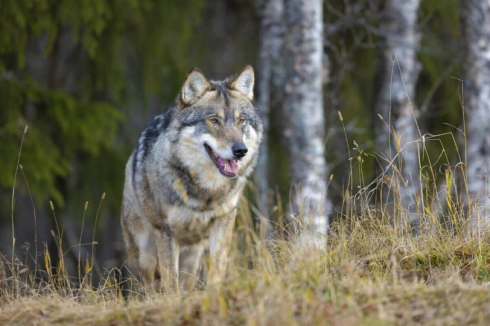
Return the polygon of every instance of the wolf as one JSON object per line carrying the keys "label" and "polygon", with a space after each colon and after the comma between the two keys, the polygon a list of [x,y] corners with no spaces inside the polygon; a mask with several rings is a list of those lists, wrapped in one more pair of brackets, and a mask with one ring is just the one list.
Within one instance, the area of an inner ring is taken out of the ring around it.
{"label": "wolf", "polygon": [[181,286],[190,286],[190,278],[195,280],[205,248],[209,250],[210,264],[207,283],[220,283],[225,273],[238,202],[246,183],[256,164],[263,127],[253,100],[254,72],[252,66],[247,66],[237,74],[221,81],[208,80],[198,68],[193,68],[188,74],[177,98],[164,114],[155,117],[142,133],[126,165],[121,220],[123,234],[127,250],[138,266],[145,284],[152,286],[156,275],[160,275],[162,290],[179,292]]}

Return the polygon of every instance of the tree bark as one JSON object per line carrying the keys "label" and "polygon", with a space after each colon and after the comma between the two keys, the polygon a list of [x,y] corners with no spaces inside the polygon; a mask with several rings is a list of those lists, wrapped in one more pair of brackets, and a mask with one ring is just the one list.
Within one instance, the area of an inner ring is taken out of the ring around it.
{"label": "tree bark", "polygon": [[467,166],[468,188],[470,195],[474,197],[475,203],[473,218],[473,225],[478,228],[480,221],[488,225],[489,219],[489,191],[488,172],[490,168],[490,0],[464,0],[462,4],[462,16],[463,40],[465,40],[464,81],[464,106],[467,126],[466,127],[467,145],[466,149],[467,155]]}
{"label": "tree bark", "polygon": [[[415,95],[415,88],[421,67],[416,55],[420,45],[420,35],[418,31],[417,16],[419,5],[419,0],[388,0],[382,16],[380,30],[385,32],[383,48],[381,55],[381,85],[376,108],[376,113],[382,116],[383,120],[375,116],[374,130],[376,150],[382,157],[381,161],[387,168],[389,163],[401,151],[399,158],[393,162],[397,167],[401,167],[400,174],[393,173],[391,180],[391,193],[395,192],[399,197],[403,207],[409,206],[412,213],[417,193],[420,189],[418,143],[415,143],[421,136],[416,119],[420,113],[413,102]],[[412,223],[416,218],[416,214],[411,214]],[[384,200],[392,200],[388,197],[384,196]],[[393,138],[393,130],[396,136]],[[396,138],[399,138],[398,146]],[[393,172],[392,169],[385,169]],[[384,193],[388,192],[387,188]]]}
{"label": "tree bark", "polygon": [[282,55],[285,61],[285,90],[283,106],[283,112],[288,124],[284,129],[284,133],[291,171],[290,176],[290,182],[297,187],[291,204],[292,214],[299,214],[309,230],[315,232],[326,233],[328,224],[328,216],[330,205],[326,195],[327,181],[327,166],[324,149],[325,132],[324,128],[323,87],[322,79],[323,71],[323,0],[285,0],[285,22],[287,30],[284,48]]}
{"label": "tree bark", "polygon": [[260,41],[258,71],[258,96],[257,105],[263,124],[263,138],[256,170],[256,182],[259,193],[259,207],[264,218],[270,211],[269,203],[270,205],[269,194],[270,190],[269,165],[269,148],[268,135],[270,128],[270,111],[271,105],[277,101],[278,87],[274,87],[280,85],[281,76],[280,53],[282,47],[284,31],[283,12],[283,0],[265,0],[259,4],[259,12],[261,20],[260,27]]}

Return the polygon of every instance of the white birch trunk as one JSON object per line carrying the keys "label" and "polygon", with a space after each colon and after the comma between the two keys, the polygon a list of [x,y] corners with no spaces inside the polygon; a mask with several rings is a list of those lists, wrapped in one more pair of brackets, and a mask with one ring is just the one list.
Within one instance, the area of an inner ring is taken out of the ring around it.
{"label": "white birch trunk", "polygon": [[475,227],[489,225],[489,190],[488,173],[490,169],[490,0],[466,0],[462,2],[463,32],[465,43],[465,58],[463,66],[464,72],[464,89],[467,141],[467,170],[469,193],[475,200],[473,222]]}
{"label": "white birch trunk", "polygon": [[[416,121],[418,110],[414,104],[415,88],[421,66],[417,58],[417,52],[420,46],[420,38],[417,22],[417,14],[419,7],[419,0],[387,0],[381,29],[386,35],[381,61],[382,77],[382,83],[376,110],[383,118],[384,122],[376,116],[375,121],[375,139],[377,152],[389,161],[397,155],[396,140],[391,133],[394,128],[397,137],[401,137],[400,145],[402,164],[401,175],[391,180],[392,192],[399,189],[400,199],[403,207],[410,207],[409,211],[413,212],[417,193],[420,189],[418,147],[417,141],[421,136]],[[412,223],[416,218],[416,214],[411,214]]]}
{"label": "white birch trunk", "polygon": [[323,0],[285,0],[284,4],[287,32],[284,49],[282,56],[285,60],[285,90],[283,112],[287,123],[284,132],[291,169],[290,182],[295,185],[300,185],[301,192],[293,192],[292,205],[293,213],[302,215],[302,222],[306,224],[310,232],[326,233],[328,224],[328,211],[330,207],[326,194],[327,178],[327,167],[324,150],[325,124],[324,118],[322,77],[323,71],[322,59],[323,55]]}

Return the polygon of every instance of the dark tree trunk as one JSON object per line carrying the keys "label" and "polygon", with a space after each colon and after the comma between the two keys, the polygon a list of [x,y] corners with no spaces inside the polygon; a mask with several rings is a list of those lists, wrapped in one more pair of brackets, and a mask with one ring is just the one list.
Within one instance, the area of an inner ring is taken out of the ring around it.
{"label": "dark tree trunk", "polygon": [[283,13],[283,0],[270,0],[259,3],[259,11],[261,19],[260,30],[260,42],[258,72],[258,95],[257,106],[264,125],[264,134],[260,151],[256,173],[256,182],[259,194],[259,205],[262,215],[262,219],[266,217],[270,211],[270,202],[269,195],[270,191],[269,162],[269,149],[268,134],[270,130],[270,110],[273,103],[277,103],[278,87],[274,87],[280,84],[282,70],[280,63],[280,52],[282,47],[284,30]]}

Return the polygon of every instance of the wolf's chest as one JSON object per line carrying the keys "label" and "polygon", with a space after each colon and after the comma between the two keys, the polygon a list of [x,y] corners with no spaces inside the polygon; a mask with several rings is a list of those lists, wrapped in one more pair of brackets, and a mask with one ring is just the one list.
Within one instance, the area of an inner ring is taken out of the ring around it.
{"label": "wolf's chest", "polygon": [[167,212],[167,218],[166,223],[171,229],[176,238],[181,240],[185,244],[192,244],[208,238],[211,225],[218,219],[222,218],[228,214],[232,213],[236,206],[238,201],[238,195],[234,196],[234,197],[211,210],[198,210],[185,206],[172,206]]}

